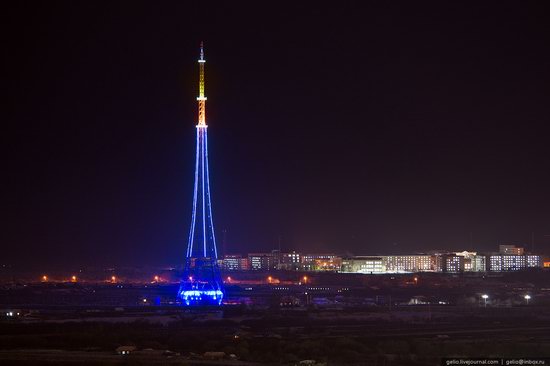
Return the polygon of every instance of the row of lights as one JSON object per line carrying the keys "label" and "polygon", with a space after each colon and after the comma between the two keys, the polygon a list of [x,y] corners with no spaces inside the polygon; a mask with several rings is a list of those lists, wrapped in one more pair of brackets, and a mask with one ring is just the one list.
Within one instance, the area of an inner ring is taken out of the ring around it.
{"label": "row of lights", "polygon": [[[41,278],[42,283],[43,282],[47,282],[49,281],[49,277],[47,275],[43,275]],[[153,282],[160,282],[161,280],[161,278],[157,275],[156,274],[153,278]],[[72,282],[77,282],[78,279],[77,276],[73,275],[70,280]],[[111,280],[112,283],[116,283],[117,279],[117,277],[116,276],[112,276],[110,280]],[[192,279],[191,277],[190,280]]]}
{"label": "row of lights", "polygon": [[[487,304],[487,300],[489,299],[489,295],[485,294],[482,294],[481,297],[484,301],[484,305],[486,308]],[[525,299],[526,303],[526,305],[528,305],[531,298],[532,297],[528,294],[525,294],[523,298]]]}
{"label": "row of lights", "polygon": [[[267,282],[271,284],[273,281],[274,280],[272,276],[268,276],[267,278]],[[308,279],[309,280],[307,276],[303,276],[302,280],[304,284],[307,284]],[[228,280],[231,280],[231,277],[228,277]],[[300,283],[301,285],[301,282]]]}

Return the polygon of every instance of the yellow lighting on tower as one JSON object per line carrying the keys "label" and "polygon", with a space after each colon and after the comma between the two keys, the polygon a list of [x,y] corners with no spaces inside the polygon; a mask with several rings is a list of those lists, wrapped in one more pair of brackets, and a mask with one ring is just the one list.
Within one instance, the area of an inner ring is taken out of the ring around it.
{"label": "yellow lighting on tower", "polygon": [[205,66],[204,51],[203,42],[201,42],[200,49],[200,57],[198,61],[199,65],[199,96],[197,97],[199,113],[197,127],[201,127],[203,128],[207,127],[206,123],[205,112],[205,104],[207,99],[205,96],[205,70],[204,72]]}

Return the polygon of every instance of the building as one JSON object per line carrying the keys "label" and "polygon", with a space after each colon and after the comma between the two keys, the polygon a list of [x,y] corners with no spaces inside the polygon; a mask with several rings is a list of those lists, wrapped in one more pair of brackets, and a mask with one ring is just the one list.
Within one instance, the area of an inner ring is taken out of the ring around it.
{"label": "building", "polygon": [[431,254],[431,265],[432,271],[437,272],[443,272],[445,267],[445,255],[439,252]]}
{"label": "building", "polygon": [[524,254],[524,248],[515,246],[516,245],[499,245],[499,254],[508,255],[516,255],[520,256]]}
{"label": "building", "polygon": [[396,256],[386,256],[382,257],[385,261],[385,267],[387,272],[392,273],[420,272],[429,271],[434,271],[432,255],[398,255]]}
{"label": "building", "polygon": [[454,254],[457,256],[463,257],[463,271],[468,272],[486,272],[486,256],[479,255],[475,252],[464,251],[462,252],[458,252]]}
{"label": "building", "polygon": [[279,251],[273,251],[270,253],[249,253],[248,256],[249,268],[252,270],[261,270],[265,271],[274,270],[278,269],[279,261]]}
{"label": "building", "polygon": [[489,256],[489,271],[501,272],[502,271],[512,271],[523,270],[529,268],[537,268],[543,266],[541,256],[537,255],[511,255],[495,254]]}
{"label": "building", "polygon": [[241,255],[232,254],[228,254],[223,257],[223,261],[222,268],[227,271],[245,271],[250,269],[250,266],[248,257],[244,257]]}
{"label": "building", "polygon": [[444,272],[451,273],[460,273],[464,271],[464,257],[462,256],[450,254],[445,256],[444,257]]}
{"label": "building", "polygon": [[323,271],[336,272],[341,270],[342,264],[342,257],[336,256],[334,256],[334,257],[326,259],[316,259],[314,262],[313,270],[316,271]]}
{"label": "building", "polygon": [[526,267],[529,268],[542,268],[543,266],[543,260],[541,256],[540,255],[536,255],[530,254],[531,255],[526,255]]}
{"label": "building", "polygon": [[286,253],[281,253],[280,258],[279,269],[288,270],[299,270],[300,268],[301,260],[301,256],[300,254],[293,251],[294,252]]}
{"label": "building", "polygon": [[339,271],[342,264],[342,258],[334,254],[304,254],[301,258],[301,266],[302,270],[309,271],[327,270],[332,271]]}
{"label": "building", "polygon": [[386,273],[386,268],[384,258],[380,256],[359,256],[351,258],[346,258],[342,259],[341,272],[346,273],[354,273],[375,274],[379,274]]}

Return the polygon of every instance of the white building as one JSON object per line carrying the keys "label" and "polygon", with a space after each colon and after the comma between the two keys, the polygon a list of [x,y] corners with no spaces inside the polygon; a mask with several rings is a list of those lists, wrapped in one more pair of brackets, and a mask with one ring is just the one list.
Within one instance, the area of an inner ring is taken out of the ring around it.
{"label": "white building", "polygon": [[342,264],[341,271],[345,273],[354,273],[373,274],[377,274],[386,273],[386,268],[384,262],[383,257],[368,257],[357,257],[345,259],[342,260]]}
{"label": "white building", "polygon": [[486,265],[486,256],[482,255],[479,255],[475,252],[464,251],[462,252],[456,252],[455,255],[463,257],[464,261],[463,270],[467,272],[483,272],[487,270]]}
{"label": "white building", "polygon": [[386,271],[390,273],[417,272],[434,271],[433,264],[432,255],[399,255],[397,256],[386,256],[382,257],[385,262]]}
{"label": "white building", "polygon": [[489,271],[494,271],[498,272],[503,271],[511,271],[522,270],[528,268],[542,267],[542,258],[538,255],[509,255],[498,254],[494,255],[489,255]]}

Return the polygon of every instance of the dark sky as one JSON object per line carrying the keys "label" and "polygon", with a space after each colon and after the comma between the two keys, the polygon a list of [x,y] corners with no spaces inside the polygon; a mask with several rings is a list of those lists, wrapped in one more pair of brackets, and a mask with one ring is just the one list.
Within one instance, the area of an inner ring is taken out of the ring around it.
{"label": "dark sky", "polygon": [[211,178],[215,226],[220,240],[226,228],[228,252],[264,251],[276,247],[280,235],[283,249],[363,254],[417,252],[435,249],[495,250],[498,243],[530,243],[533,231],[538,249],[549,251],[550,235],[550,33],[549,8],[542,2],[486,2],[472,7],[457,3],[434,6],[392,2],[335,2],[331,8],[318,2],[218,2],[117,2],[20,2],[2,8],[3,88],[2,131],[2,262],[52,264],[153,264],[182,262],[190,220],[193,178],[199,41],[205,40]]}

